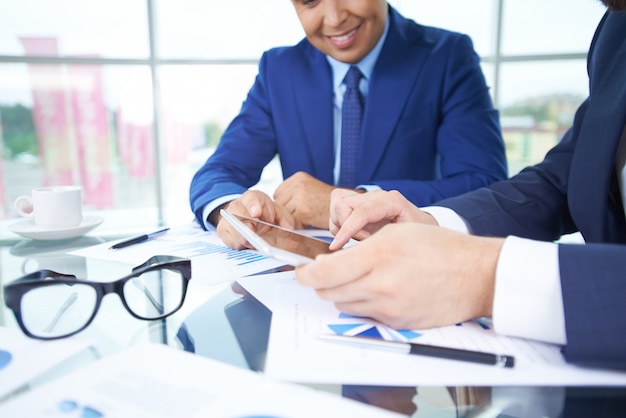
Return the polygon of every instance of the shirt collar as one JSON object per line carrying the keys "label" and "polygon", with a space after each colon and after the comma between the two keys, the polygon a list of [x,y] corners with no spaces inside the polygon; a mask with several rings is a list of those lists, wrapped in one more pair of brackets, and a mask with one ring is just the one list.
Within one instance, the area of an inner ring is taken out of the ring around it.
{"label": "shirt collar", "polygon": [[[387,35],[389,28],[389,16],[387,16],[383,33],[376,45],[363,59],[356,64],[359,69],[366,80],[369,80],[376,62],[379,56]],[[326,57],[333,71],[333,89],[336,91],[343,81],[351,65],[346,63],[341,62],[327,55]]]}

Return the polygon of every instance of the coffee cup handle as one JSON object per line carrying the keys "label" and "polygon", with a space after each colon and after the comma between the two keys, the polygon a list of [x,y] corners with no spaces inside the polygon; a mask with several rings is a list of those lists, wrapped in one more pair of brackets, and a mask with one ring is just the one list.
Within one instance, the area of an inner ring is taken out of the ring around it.
{"label": "coffee cup handle", "polygon": [[31,196],[23,195],[16,198],[14,205],[17,212],[20,216],[29,218],[33,218],[33,207],[32,200]]}

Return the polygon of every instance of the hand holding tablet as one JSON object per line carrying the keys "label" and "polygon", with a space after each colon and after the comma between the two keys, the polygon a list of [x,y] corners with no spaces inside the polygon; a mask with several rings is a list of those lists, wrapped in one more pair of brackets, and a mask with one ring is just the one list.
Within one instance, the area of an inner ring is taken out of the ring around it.
{"label": "hand holding tablet", "polygon": [[264,255],[275,258],[293,266],[297,266],[312,262],[317,255],[331,253],[328,242],[309,236],[272,224],[256,219],[234,214],[222,209],[220,212],[221,216],[235,228],[248,242],[252,247]]}

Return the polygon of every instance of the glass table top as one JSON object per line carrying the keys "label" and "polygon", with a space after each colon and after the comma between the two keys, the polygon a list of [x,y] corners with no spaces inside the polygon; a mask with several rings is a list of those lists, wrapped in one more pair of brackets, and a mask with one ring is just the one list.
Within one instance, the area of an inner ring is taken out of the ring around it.
{"label": "glass table top", "polygon": [[[62,363],[0,400],[0,404],[45,382],[128,347],[147,341],[166,345],[248,369],[262,372],[267,348],[271,312],[242,289],[229,283],[205,286],[192,279],[182,309],[164,320],[148,321],[136,319],[127,312],[118,297],[111,295],[105,297],[93,323],[75,338],[91,338],[92,348],[81,355]],[[543,387],[405,387],[343,385],[311,385],[320,390],[415,417],[495,417],[626,416],[626,388]],[[99,234],[97,230],[83,236],[57,241],[38,241],[0,233],[0,284],[4,285],[28,273],[43,269],[48,269],[95,281],[110,281],[130,273],[133,266],[124,263],[91,259],[71,254],[75,250],[135,234]],[[0,327],[19,328],[12,313],[5,305],[3,291],[1,286]]]}

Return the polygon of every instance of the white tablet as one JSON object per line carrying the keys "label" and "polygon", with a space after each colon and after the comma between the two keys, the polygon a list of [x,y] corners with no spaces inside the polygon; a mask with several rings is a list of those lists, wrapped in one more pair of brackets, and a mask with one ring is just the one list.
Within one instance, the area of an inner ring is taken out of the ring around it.
{"label": "white tablet", "polygon": [[312,262],[317,255],[324,254],[333,252],[329,249],[329,242],[269,223],[256,219],[234,214],[222,209],[220,212],[223,218],[229,222],[254,248],[264,255],[275,258],[292,266],[296,266]]}

